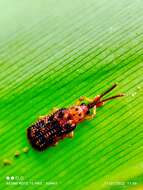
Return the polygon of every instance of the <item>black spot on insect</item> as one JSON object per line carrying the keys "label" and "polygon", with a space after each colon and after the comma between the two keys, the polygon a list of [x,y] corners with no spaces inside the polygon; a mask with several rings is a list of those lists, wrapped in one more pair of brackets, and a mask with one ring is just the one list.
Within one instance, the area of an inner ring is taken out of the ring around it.
{"label": "black spot on insect", "polygon": [[86,113],[86,114],[90,114],[90,110],[89,109]]}
{"label": "black spot on insect", "polygon": [[73,118],[69,115],[68,114],[67,120],[71,120]]}
{"label": "black spot on insect", "polygon": [[86,103],[82,102],[84,103],[79,104],[82,105],[86,105]]}
{"label": "black spot on insect", "polygon": [[59,110],[58,113],[58,118],[63,118],[65,109],[63,108]]}
{"label": "black spot on insect", "polygon": [[73,125],[69,124],[66,124],[65,127],[65,133],[67,134],[72,131],[76,128],[76,125],[72,124]]}

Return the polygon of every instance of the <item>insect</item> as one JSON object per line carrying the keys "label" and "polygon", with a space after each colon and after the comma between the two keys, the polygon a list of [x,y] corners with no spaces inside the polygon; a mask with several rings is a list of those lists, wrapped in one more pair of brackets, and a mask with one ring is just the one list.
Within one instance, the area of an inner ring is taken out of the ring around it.
{"label": "insect", "polygon": [[40,151],[42,151],[49,147],[57,144],[59,140],[63,139],[67,137],[73,137],[77,124],[87,119],[91,119],[95,117],[96,113],[96,108],[102,106],[103,106],[106,101],[120,97],[121,97],[125,94],[120,94],[103,99],[102,98],[111,91],[118,85],[114,84],[108,89],[103,93],[100,95],[98,95],[92,99],[88,98],[84,96],[79,98],[79,99],[76,103],[76,104],[68,108],[63,108],[55,110],[54,112],[49,115],[41,116],[39,117],[38,121],[31,125],[27,130],[27,136],[32,146],[36,149]]}

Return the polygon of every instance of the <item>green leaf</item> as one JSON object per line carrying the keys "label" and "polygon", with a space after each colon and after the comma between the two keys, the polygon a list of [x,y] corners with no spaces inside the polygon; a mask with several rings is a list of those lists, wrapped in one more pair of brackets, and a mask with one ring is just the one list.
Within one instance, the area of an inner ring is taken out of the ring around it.
{"label": "green leaf", "polygon": [[[0,189],[14,189],[18,187],[21,189],[36,189],[42,186],[42,189],[48,189],[52,188],[64,190],[64,189],[93,190],[117,189],[121,188],[128,189],[143,188],[142,182],[143,168],[143,128],[142,130],[143,119],[142,115],[143,109],[143,32],[143,27],[142,23],[143,17],[143,1],[123,0],[119,1],[113,0],[109,1],[105,0],[100,1],[96,0],[50,1],[21,1],[14,0],[0,2],[0,24],[1,28],[0,37],[0,66],[1,70],[0,79],[0,132],[1,136],[0,141],[0,158],[1,162],[0,174],[1,178]],[[65,139],[56,146],[39,153],[30,146],[26,136],[26,129],[41,115],[49,114],[53,107],[67,107],[75,103],[80,96],[93,97],[101,93],[116,82],[118,82],[118,87],[111,95],[119,93],[126,93],[125,97],[109,102],[102,107],[97,109],[97,116],[92,120],[86,121],[79,125],[75,131],[75,135],[73,139]],[[42,185],[38,184],[32,185],[32,181],[39,184],[42,180]],[[30,149],[26,153],[26,147]]]}

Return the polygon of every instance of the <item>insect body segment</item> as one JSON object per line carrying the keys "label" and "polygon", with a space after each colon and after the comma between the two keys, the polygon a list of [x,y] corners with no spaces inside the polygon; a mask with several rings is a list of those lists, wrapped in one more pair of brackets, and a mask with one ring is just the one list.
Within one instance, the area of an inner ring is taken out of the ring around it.
{"label": "insect body segment", "polygon": [[[86,119],[90,119],[96,116],[96,108],[102,106],[106,101],[119,97],[123,96],[123,94],[121,94],[107,98],[102,100],[102,97],[108,93],[114,88],[117,87],[115,83],[113,86],[106,91],[100,95],[99,95],[92,99],[90,99],[86,97],[82,97],[77,101],[76,105],[72,106],[68,108],[63,108],[56,111],[50,115],[48,115],[40,117],[38,121],[32,125],[27,129],[27,135],[29,140],[33,147],[40,151],[42,151],[49,147],[54,145],[57,144],[60,139],[63,139],[67,137],[73,137],[73,132],[77,125],[79,123],[85,120]],[[87,104],[81,102],[86,101],[87,101]],[[92,113],[90,113],[92,108]]]}
{"label": "insect body segment", "polygon": [[70,120],[69,120],[64,117],[67,113],[66,114],[67,110],[65,109],[60,109],[54,113],[50,116],[46,116],[39,120],[37,122],[27,129],[27,132],[28,138],[30,141],[33,147],[41,151],[42,150],[46,149],[48,147],[56,144],[59,140],[64,138],[65,137],[72,131],[73,131],[76,126],[75,124],[70,123]]}

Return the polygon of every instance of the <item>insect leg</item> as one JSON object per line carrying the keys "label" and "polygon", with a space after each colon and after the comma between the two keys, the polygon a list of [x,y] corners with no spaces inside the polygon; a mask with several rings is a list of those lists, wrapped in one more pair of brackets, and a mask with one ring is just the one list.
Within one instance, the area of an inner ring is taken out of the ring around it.
{"label": "insect leg", "polygon": [[76,105],[80,105],[82,101],[86,101],[90,103],[93,102],[93,99],[89,98],[85,96],[81,96],[77,102],[76,101]]}
{"label": "insect leg", "polygon": [[59,108],[55,107],[51,110],[51,113],[53,113],[59,110]]}
{"label": "insect leg", "polygon": [[47,116],[39,116],[38,119],[40,121],[44,121],[46,124],[48,122],[48,118],[50,117]]}
{"label": "insect leg", "polygon": [[96,115],[96,106],[94,106],[93,109],[93,113],[89,115],[88,114],[85,118],[85,120],[93,119]]}
{"label": "insect leg", "polygon": [[39,116],[38,119],[40,120],[44,119],[45,116]]}
{"label": "insect leg", "polygon": [[45,120],[46,118],[46,116],[39,116],[38,119],[41,120]]}
{"label": "insect leg", "polygon": [[59,145],[58,144],[58,142],[56,142],[52,145],[55,146]]}
{"label": "insect leg", "polygon": [[66,137],[71,138],[75,137],[74,136],[74,131],[72,131],[66,135]]}

